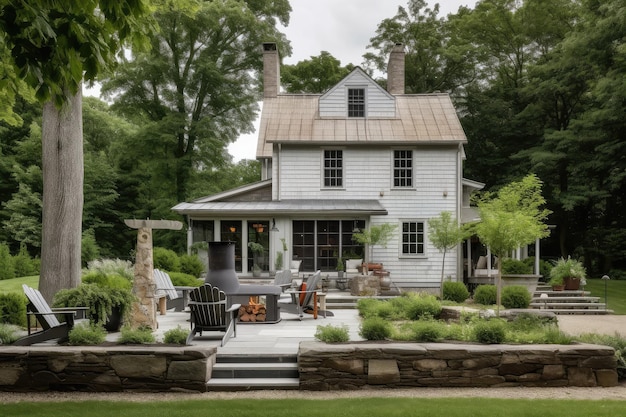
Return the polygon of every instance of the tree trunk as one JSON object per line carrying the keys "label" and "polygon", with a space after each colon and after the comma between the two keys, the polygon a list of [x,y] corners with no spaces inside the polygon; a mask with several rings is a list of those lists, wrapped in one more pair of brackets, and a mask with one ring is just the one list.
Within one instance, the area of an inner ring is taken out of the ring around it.
{"label": "tree trunk", "polygon": [[81,280],[81,239],[83,200],[83,180],[84,176],[83,159],[82,93],[79,87],[78,93],[68,99],[61,109],[57,108],[52,100],[43,106],[42,134],[43,203],[41,269],[39,288],[46,300],[51,303],[53,297],[59,290],[78,286]]}

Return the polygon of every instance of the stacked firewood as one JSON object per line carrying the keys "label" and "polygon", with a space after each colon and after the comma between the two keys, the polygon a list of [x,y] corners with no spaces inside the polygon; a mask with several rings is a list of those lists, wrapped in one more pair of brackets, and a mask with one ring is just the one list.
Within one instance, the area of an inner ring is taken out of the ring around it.
{"label": "stacked firewood", "polygon": [[250,304],[248,305],[242,305],[238,311],[238,315],[239,321],[244,322],[261,322],[266,320],[266,309],[265,305],[259,304]]}

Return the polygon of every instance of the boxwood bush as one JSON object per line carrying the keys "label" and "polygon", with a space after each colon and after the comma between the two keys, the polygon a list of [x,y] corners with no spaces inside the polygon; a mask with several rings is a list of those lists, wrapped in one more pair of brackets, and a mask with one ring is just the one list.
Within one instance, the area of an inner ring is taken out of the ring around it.
{"label": "boxwood bush", "polygon": [[531,296],[526,287],[522,286],[507,286],[502,289],[501,301],[502,305],[506,308],[528,308],[531,300]]}
{"label": "boxwood bush", "polygon": [[458,303],[463,303],[469,296],[469,292],[467,288],[463,282],[444,282],[443,287],[443,299],[451,301]]}
{"label": "boxwood bush", "polygon": [[485,305],[492,305],[496,303],[497,299],[497,290],[495,285],[480,285],[475,289],[473,298],[475,303]]}
{"label": "boxwood bush", "polygon": [[389,338],[392,334],[393,329],[392,324],[388,321],[380,317],[371,317],[364,319],[360,327],[360,336],[367,340],[384,340]]}
{"label": "boxwood bush", "polygon": [[0,323],[4,323],[22,326],[26,326],[26,306],[27,302],[24,295],[17,293],[8,293],[4,294],[0,294]]}
{"label": "boxwood bush", "polygon": [[500,344],[506,339],[506,323],[499,319],[492,319],[477,322],[474,326],[473,333],[474,331],[474,336],[477,342],[485,344]]}

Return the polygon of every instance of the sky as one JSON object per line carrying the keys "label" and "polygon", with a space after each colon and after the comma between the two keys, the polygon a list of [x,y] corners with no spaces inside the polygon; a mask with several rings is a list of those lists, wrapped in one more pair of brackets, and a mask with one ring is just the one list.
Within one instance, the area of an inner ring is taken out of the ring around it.
{"label": "sky", "polygon": [[[281,30],[291,42],[292,52],[291,57],[283,57],[283,64],[293,65],[326,51],[339,60],[342,66],[349,64],[360,65],[370,39],[375,36],[376,29],[379,23],[396,15],[399,6],[407,7],[408,0],[290,0],[292,9],[289,25]],[[228,148],[235,162],[244,159],[256,159],[257,132],[251,134],[243,135]],[[456,13],[460,6],[475,7],[476,0],[427,0],[429,7],[433,7],[438,2],[440,6],[440,14],[444,16],[450,13]],[[255,130],[258,129],[258,119],[255,123]]]}

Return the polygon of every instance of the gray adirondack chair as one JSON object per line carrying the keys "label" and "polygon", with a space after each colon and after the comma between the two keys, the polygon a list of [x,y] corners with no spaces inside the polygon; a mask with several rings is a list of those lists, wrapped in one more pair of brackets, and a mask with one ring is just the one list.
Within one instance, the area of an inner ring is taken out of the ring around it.
{"label": "gray adirondack chair", "polygon": [[292,270],[286,269],[281,271],[277,271],[274,281],[273,285],[280,287],[283,292],[288,288],[291,287],[293,278],[291,271]]}
{"label": "gray adirondack chair", "polygon": [[282,309],[293,314],[297,314],[302,321],[304,311],[313,305],[313,297],[315,293],[320,291],[318,287],[321,277],[321,271],[319,270],[306,280],[306,289],[302,290],[290,290],[286,291],[291,295],[291,303],[280,303]]}
{"label": "gray adirondack chair", "polygon": [[205,284],[191,291],[189,295],[190,299],[188,306],[191,314],[191,331],[188,336],[186,342],[188,346],[197,335],[201,336],[203,331],[210,332],[218,332],[221,340],[221,346],[225,345],[230,337],[236,337],[236,331],[237,313],[242,304],[234,304],[228,308],[226,294],[210,284]]}
{"label": "gray adirondack chair", "polygon": [[[159,301],[159,309],[162,315],[166,314],[164,310],[173,308],[176,311],[184,311],[187,307],[189,299],[189,292],[197,287],[185,286],[174,286],[172,282],[171,278],[167,272],[158,269],[154,269],[153,274],[156,286],[155,296]],[[164,304],[161,300],[166,302]]]}
{"label": "gray adirondack chair", "polygon": [[[52,309],[38,290],[23,284],[23,290],[28,300],[27,310],[28,335],[19,339],[13,343],[13,345],[24,346],[40,343],[50,340],[57,339],[60,344],[68,339],[69,331],[74,327],[76,314],[80,312],[83,317],[87,307],[56,308]],[[30,321],[30,316],[34,316],[41,326],[42,330],[31,334]],[[56,315],[64,315],[64,322],[60,322]]]}

